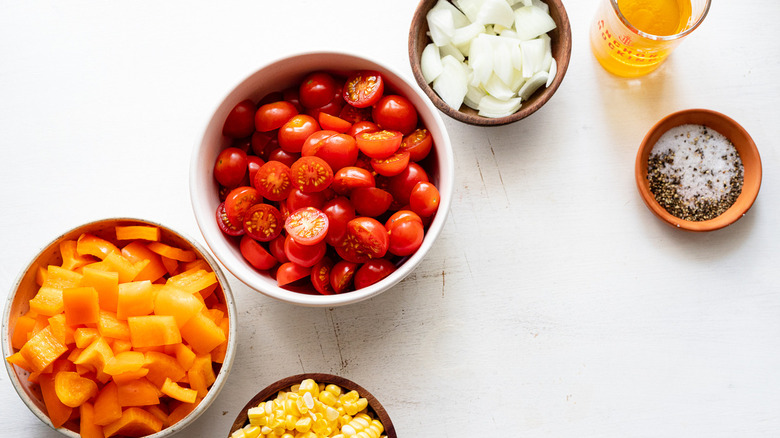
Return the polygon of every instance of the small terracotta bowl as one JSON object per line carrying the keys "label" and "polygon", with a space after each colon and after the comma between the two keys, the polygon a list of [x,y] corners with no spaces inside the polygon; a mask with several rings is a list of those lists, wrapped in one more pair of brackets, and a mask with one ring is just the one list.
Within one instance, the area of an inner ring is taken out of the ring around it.
{"label": "small terracotta bowl", "polygon": [[[750,209],[758,194],[762,177],[762,167],[758,149],[747,131],[734,120],[723,114],[708,109],[689,109],[670,114],[655,124],[645,136],[638,151],[635,166],[635,178],[641,197],[652,213],[673,227],[691,231],[710,231],[726,227],[741,218]],[[730,140],[739,154],[744,168],[744,180],[741,193],[731,207],[720,215],[710,220],[698,221],[690,221],[675,217],[657,202],[650,189],[648,178],[648,160],[653,147],[661,136],[670,129],[685,124],[705,125],[721,134]]]}
{"label": "small terracotta bowl", "polygon": [[275,382],[256,394],[241,410],[235,420],[227,436],[230,437],[233,432],[249,424],[248,415],[247,411],[251,408],[258,406],[259,403],[275,398],[279,391],[289,391],[291,386],[298,384],[307,379],[312,379],[318,383],[333,384],[340,386],[345,393],[352,390],[357,391],[362,398],[366,398],[368,402],[368,411],[375,418],[379,419],[384,427],[383,435],[389,438],[398,438],[391,420],[387,412],[375,397],[364,388],[357,384],[345,378],[329,374],[321,373],[306,373],[288,377]]}
{"label": "small terracotta bowl", "polygon": [[[19,317],[29,310],[29,301],[37,292],[36,274],[38,267],[45,267],[51,264],[59,266],[62,262],[59,246],[62,241],[77,239],[82,233],[88,233],[116,243],[115,225],[150,225],[159,227],[161,231],[160,242],[195,252],[198,258],[206,261],[216,275],[220,286],[214,292],[226,306],[229,320],[228,343],[223,364],[213,363],[216,376],[216,380],[209,389],[208,393],[192,412],[179,421],[145,438],[162,438],[169,437],[185,428],[197,419],[211,404],[224,386],[234,360],[236,348],[237,311],[231,290],[226,278],[215,260],[195,241],[161,224],[145,220],[132,218],[110,218],[87,223],[64,233],[42,249],[20,274],[5,306],[2,325],[2,350],[4,359],[14,352],[11,341],[13,330]],[[39,385],[27,381],[30,373],[3,360],[12,385],[28,408],[43,422],[53,428],[47,412]],[[54,430],[69,438],[80,438],[77,422],[70,420],[61,427]]]}
{"label": "small terracotta bowl", "polygon": [[414,13],[411,24],[408,39],[408,50],[412,72],[419,86],[438,109],[453,119],[472,125],[483,126],[498,126],[515,122],[531,115],[543,106],[553,95],[560,85],[567,71],[571,55],[572,41],[571,29],[567,13],[561,0],[544,0],[549,7],[549,13],[556,24],[556,28],[548,33],[551,38],[552,55],[556,62],[557,66],[556,76],[548,87],[539,89],[527,100],[522,102],[520,109],[512,115],[498,118],[491,118],[479,116],[477,111],[463,104],[460,108],[452,108],[443,101],[423,77],[420,64],[422,51],[431,41],[427,34],[429,30],[426,15],[431,8],[436,5],[438,0],[421,0]]}

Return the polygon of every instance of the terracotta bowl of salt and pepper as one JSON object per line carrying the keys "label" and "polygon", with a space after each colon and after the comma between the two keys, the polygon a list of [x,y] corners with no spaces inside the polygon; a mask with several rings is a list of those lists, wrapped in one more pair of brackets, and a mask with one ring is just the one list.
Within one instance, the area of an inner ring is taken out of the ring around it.
{"label": "terracotta bowl of salt and pepper", "polygon": [[730,225],[746,214],[753,204],[758,194],[762,177],[762,167],[758,149],[747,131],[734,120],[723,114],[708,109],[689,109],[670,114],[655,124],[645,136],[638,151],[635,166],[635,178],[642,199],[653,214],[675,228],[699,232],[717,230]]}

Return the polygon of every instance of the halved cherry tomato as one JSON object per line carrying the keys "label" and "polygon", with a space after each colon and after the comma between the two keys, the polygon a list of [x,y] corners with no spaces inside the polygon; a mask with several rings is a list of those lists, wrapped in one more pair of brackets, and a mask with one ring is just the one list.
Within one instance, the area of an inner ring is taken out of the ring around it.
{"label": "halved cherry tomato", "polygon": [[321,210],[327,199],[333,192],[327,189],[319,192],[304,192],[299,189],[295,188],[290,193],[288,197],[284,202],[289,211],[295,211],[302,208],[309,207],[313,207]]}
{"label": "halved cherry tomato", "polygon": [[278,133],[278,138],[279,146],[285,151],[291,153],[300,153],[304,142],[313,133],[319,131],[319,125],[313,117],[305,114],[297,114],[280,127]]}
{"label": "halved cherry tomato", "polygon": [[254,204],[245,214],[243,224],[246,235],[256,240],[263,242],[267,242],[272,240],[280,234],[284,226],[284,220],[279,210],[272,205],[264,203]]}
{"label": "halved cherry tomato", "polygon": [[337,89],[337,84],[333,76],[325,72],[314,72],[307,75],[303,80],[299,88],[299,95],[300,103],[306,108],[318,108],[330,103]]}
{"label": "halved cherry tomato", "polygon": [[408,151],[410,154],[410,160],[414,162],[422,161],[431,151],[433,144],[432,136],[428,130],[423,128],[421,128],[414,131],[403,139],[399,151]]}
{"label": "halved cherry tomato", "polygon": [[373,107],[372,112],[373,121],[379,125],[382,129],[400,131],[403,135],[407,135],[414,131],[417,126],[418,117],[417,112],[412,103],[404,97],[399,95],[386,95],[379,100]]}
{"label": "halved cherry tomato", "polygon": [[220,152],[217,157],[213,171],[215,179],[222,185],[226,187],[235,187],[239,185],[243,179],[247,171],[247,154],[241,149],[234,147],[228,147]]}
{"label": "halved cherry tomato", "polygon": [[334,247],[339,245],[346,235],[346,228],[349,221],[355,218],[356,214],[355,209],[351,203],[346,197],[339,196],[326,202],[322,209],[328,218],[329,222],[329,226],[328,233],[326,237],[326,242]]}
{"label": "halved cherry tomato", "polygon": [[388,192],[382,189],[374,187],[362,187],[353,189],[350,193],[350,200],[357,213],[362,216],[377,217],[385,213],[388,209],[393,201],[393,196]]}
{"label": "halved cherry tomato", "polygon": [[311,245],[304,245],[297,242],[291,235],[287,235],[285,239],[284,248],[285,253],[289,261],[305,267],[312,267],[324,257],[327,249],[326,243],[324,241]]}
{"label": "halved cherry tomato", "polygon": [[257,203],[261,202],[262,198],[260,193],[255,188],[247,186],[240,186],[230,191],[225,200],[225,208],[228,221],[232,224],[243,224],[244,215],[248,211],[250,207]]}
{"label": "halved cherry tomato", "polygon": [[258,242],[247,235],[242,237],[239,248],[242,255],[254,268],[261,270],[268,270],[274,267],[277,263],[276,258],[272,255]]}
{"label": "halved cherry tomato", "polygon": [[255,131],[255,104],[250,100],[245,100],[238,103],[229,113],[223,126],[223,135],[233,138],[249,137]]}
{"label": "halved cherry tomato", "polygon": [[295,187],[304,192],[314,192],[321,191],[329,187],[334,177],[333,171],[328,163],[324,160],[315,156],[306,156],[298,159],[291,167],[292,181]]}
{"label": "halved cherry tomato", "polygon": [[421,181],[428,181],[429,179],[424,169],[416,163],[412,162],[399,174],[389,178],[388,190],[393,196],[396,202],[401,205],[405,205],[409,203],[411,193],[417,183]]}
{"label": "halved cherry tomato", "polygon": [[388,248],[389,238],[387,231],[382,224],[375,219],[366,217],[357,217],[348,222],[346,236],[339,246],[336,247],[337,253],[345,260],[356,263],[363,263],[375,258],[382,258],[386,253]]}
{"label": "halved cherry tomato", "polygon": [[225,234],[232,237],[243,235],[244,233],[243,227],[235,223],[231,223],[227,217],[225,207],[225,203],[221,202],[217,208],[216,215],[217,223],[221,231]]}
{"label": "halved cherry tomato", "polygon": [[247,167],[248,185],[250,185],[253,180],[256,173],[259,168],[266,162],[258,156],[254,155],[247,155]]}
{"label": "halved cherry tomato", "polygon": [[311,272],[311,268],[298,265],[292,262],[283,263],[277,270],[276,277],[278,286],[288,285],[296,281],[309,276]]}
{"label": "halved cherry tomato", "polygon": [[370,158],[382,159],[388,157],[396,152],[400,146],[403,137],[402,132],[390,130],[380,130],[382,131],[362,132],[356,136],[356,143],[359,150]]}
{"label": "halved cherry tomato", "polygon": [[277,161],[282,163],[289,167],[299,158],[300,158],[300,154],[287,152],[280,148],[277,148],[270,152],[267,161]]}
{"label": "halved cherry tomato", "polygon": [[288,166],[278,161],[268,161],[259,168],[253,181],[253,185],[263,197],[272,201],[280,201],[286,198],[293,187],[291,170]]}
{"label": "halved cherry tomato", "polygon": [[340,118],[338,116],[329,114],[328,112],[321,111],[318,116],[318,121],[323,130],[332,130],[341,133],[346,133],[353,126],[350,122]]}
{"label": "halved cherry tomato", "polygon": [[349,166],[340,169],[335,173],[331,187],[337,194],[347,194],[353,189],[360,187],[374,187],[376,184],[375,179],[371,172],[361,167]]}
{"label": "halved cherry tomato", "polygon": [[372,168],[379,174],[383,176],[394,176],[401,173],[408,165],[410,161],[410,155],[408,151],[399,151],[388,157],[381,159],[371,159],[370,163]]}
{"label": "halved cherry tomato", "polygon": [[350,288],[353,278],[358,267],[358,263],[346,261],[347,260],[340,260],[334,264],[330,271],[330,284],[335,294],[346,292]]}
{"label": "halved cherry tomato", "polygon": [[286,239],[286,235],[280,235],[268,243],[270,253],[274,256],[279,263],[285,263],[289,261],[284,250],[284,243]]}
{"label": "halved cherry tomato", "polygon": [[334,265],[333,259],[325,256],[316,264],[312,267],[311,276],[311,281],[315,289],[321,294],[326,295],[330,295],[335,292],[330,284],[330,272]]}
{"label": "halved cherry tomato", "polygon": [[422,223],[412,220],[401,222],[397,222],[388,232],[389,236],[388,251],[392,254],[399,256],[407,256],[412,254],[418,250],[422,243],[424,238],[424,229]]}
{"label": "halved cherry tomato", "polygon": [[437,211],[440,200],[440,195],[438,189],[432,183],[425,181],[421,181],[416,184],[411,193],[409,202],[411,209],[423,217],[427,217],[432,215]]}
{"label": "halved cherry tomato", "polygon": [[384,82],[380,73],[373,71],[358,71],[348,78],[345,84],[343,93],[344,99],[348,104],[358,108],[365,108],[374,105],[382,96],[384,92]]}
{"label": "halved cherry tomato", "polygon": [[329,226],[329,221],[327,215],[320,210],[312,207],[306,207],[291,213],[285,222],[284,227],[288,234],[299,243],[305,245],[313,245],[322,241],[327,234]]}
{"label": "halved cherry tomato", "polygon": [[349,136],[356,137],[360,133],[366,131],[370,132],[373,131],[377,131],[381,129],[375,123],[365,120],[367,121],[361,121],[353,124],[347,133]]}
{"label": "halved cherry tomato", "polygon": [[397,269],[395,265],[384,257],[380,259],[374,259],[367,262],[359,267],[354,276],[354,284],[356,289],[360,289],[376,283],[390,275]]}
{"label": "halved cherry tomato", "polygon": [[355,140],[352,136],[334,131],[327,130],[323,130],[315,133],[306,140],[301,151],[301,156],[316,156],[326,161],[334,171],[347,166],[352,166],[357,159],[359,152]]}
{"label": "halved cherry tomato", "polygon": [[370,107],[362,108],[358,108],[354,106],[347,104],[342,109],[339,113],[339,118],[343,119],[353,124],[363,121],[370,121],[372,117],[371,109]]}
{"label": "halved cherry tomato", "polygon": [[263,105],[255,112],[255,127],[257,131],[266,132],[274,130],[279,128],[291,118],[299,112],[293,104],[287,101],[280,101]]}

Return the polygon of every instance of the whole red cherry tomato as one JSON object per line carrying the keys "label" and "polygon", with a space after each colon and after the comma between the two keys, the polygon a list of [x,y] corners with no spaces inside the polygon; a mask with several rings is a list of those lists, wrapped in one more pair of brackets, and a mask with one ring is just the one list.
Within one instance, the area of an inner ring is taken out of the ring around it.
{"label": "whole red cherry tomato", "polygon": [[278,135],[279,146],[285,151],[291,153],[300,153],[305,140],[313,133],[319,131],[319,125],[313,117],[305,114],[299,114],[294,116],[279,128]]}
{"label": "whole red cherry tomato", "polygon": [[339,196],[326,202],[322,209],[328,218],[329,222],[329,226],[328,233],[326,237],[326,242],[332,246],[336,247],[342,242],[346,234],[347,223],[356,217],[355,209],[347,197]]}
{"label": "whole red cherry tomato", "polygon": [[396,267],[393,263],[386,259],[382,258],[368,261],[359,267],[354,276],[354,285],[357,290],[371,285],[380,281],[395,271]]}
{"label": "whole red cherry tomato", "polygon": [[299,112],[292,103],[285,101],[281,101],[263,105],[255,112],[255,127],[257,131],[266,132],[274,130],[279,128],[291,118]]}
{"label": "whole red cherry tomato", "polygon": [[244,100],[236,105],[229,113],[223,126],[223,135],[233,138],[237,138],[248,137],[254,132],[255,128],[254,120],[256,108],[254,103],[250,100]]}
{"label": "whole red cherry tomato", "polygon": [[324,72],[315,72],[307,75],[303,80],[299,88],[299,95],[300,103],[306,108],[318,108],[326,105],[332,101],[337,89],[337,84],[332,75]]}
{"label": "whole red cherry tomato", "polygon": [[386,95],[377,102],[372,111],[373,121],[378,124],[380,128],[388,130],[400,131],[403,135],[407,135],[414,131],[417,126],[418,117],[417,112],[412,103],[404,97],[399,95]]}
{"label": "whole red cherry tomato", "polygon": [[411,209],[423,217],[427,217],[432,215],[437,211],[440,200],[440,195],[438,190],[431,182],[421,181],[416,184],[411,193],[409,202]]}
{"label": "whole red cherry tomato", "polygon": [[218,183],[229,188],[237,187],[242,181],[247,171],[247,154],[240,149],[233,147],[228,147],[220,152],[216,160],[214,168],[214,176]]}

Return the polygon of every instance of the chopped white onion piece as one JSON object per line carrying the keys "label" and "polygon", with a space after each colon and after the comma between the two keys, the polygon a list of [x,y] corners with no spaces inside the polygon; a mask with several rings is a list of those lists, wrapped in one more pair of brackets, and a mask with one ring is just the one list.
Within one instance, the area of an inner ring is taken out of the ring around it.
{"label": "chopped white onion piece", "polygon": [[440,75],[443,69],[439,49],[435,44],[430,43],[422,50],[420,66],[422,74],[427,83],[430,83]]}
{"label": "chopped white onion piece", "polygon": [[449,55],[453,56],[461,62],[465,62],[465,55],[462,51],[451,44],[450,44],[439,47],[440,58]]}
{"label": "chopped white onion piece", "polygon": [[528,79],[518,92],[518,96],[523,100],[527,100],[535,91],[547,82],[548,77],[548,73],[545,71],[539,71],[533,75],[530,79]]}
{"label": "chopped white onion piece", "polygon": [[535,6],[525,6],[514,11],[515,29],[521,40],[529,40],[553,30],[556,26],[554,20],[545,12],[541,9]]}
{"label": "chopped white onion piece", "polygon": [[513,74],[511,79],[507,84],[512,91],[516,94],[520,89],[527,79],[523,76],[521,71],[517,70],[513,70]]}
{"label": "chopped white onion piece", "polygon": [[489,80],[484,84],[484,88],[487,93],[492,96],[498,99],[505,100],[509,99],[515,96],[515,92],[506,85],[496,74],[492,74]]}
{"label": "chopped white onion piece", "polygon": [[491,39],[493,50],[493,69],[495,74],[507,85],[511,80],[514,67],[512,60],[511,47],[513,45],[519,46],[518,42],[502,37],[496,36]]}
{"label": "chopped white onion piece", "polygon": [[487,93],[480,87],[476,87],[469,84],[467,93],[464,99],[464,104],[473,109],[478,110],[478,106],[480,101]]}
{"label": "chopped white onion piece", "polygon": [[471,22],[475,22],[483,3],[486,0],[452,0],[456,7],[461,10]]}
{"label": "chopped white onion piece", "polygon": [[443,71],[434,81],[432,86],[434,90],[442,99],[449,106],[455,109],[459,109],[468,90],[468,72],[466,66],[451,56],[445,56],[442,60]]}
{"label": "chopped white onion piece", "polygon": [[549,87],[553,81],[557,73],[557,63],[553,57],[553,59],[550,68],[548,72],[548,78],[545,87]]}
{"label": "chopped white onion piece", "polygon": [[451,12],[442,8],[435,8],[430,10],[426,16],[432,41],[438,46],[449,44],[455,31],[455,26]]}
{"label": "chopped white onion piece", "polygon": [[464,53],[468,53],[468,48],[471,41],[479,35],[485,33],[485,25],[475,22],[463,27],[456,28],[452,37],[451,44],[459,49]]}
{"label": "chopped white onion piece", "polygon": [[454,26],[457,28],[470,24],[472,22],[454,5],[446,0],[438,0],[437,4],[431,9],[443,9],[448,10],[452,14]]}
{"label": "chopped white onion piece", "polygon": [[523,61],[522,65],[523,65],[522,71],[524,77],[529,78],[542,69],[541,68],[545,54],[545,45],[543,40],[537,39],[529,40],[520,42]]}
{"label": "chopped white onion piece", "polygon": [[505,27],[511,27],[515,21],[513,11],[510,5],[504,0],[484,0],[484,1],[475,21],[484,24],[496,24]]}
{"label": "chopped white onion piece", "polygon": [[549,14],[549,5],[544,2],[540,0],[531,0],[531,4],[542,9],[545,13]]}
{"label": "chopped white onion piece", "polygon": [[489,95],[485,95],[480,101],[478,107],[478,114],[485,117],[495,118],[508,116],[516,112],[521,106],[521,98],[513,98],[506,100],[501,100]]}
{"label": "chopped white onion piece", "polygon": [[492,73],[494,60],[492,44],[490,42],[491,35],[481,34],[471,42],[469,53],[468,62],[474,73],[471,83],[473,85],[484,84],[489,78]]}

